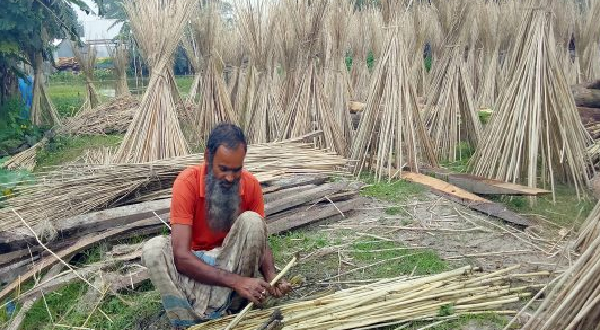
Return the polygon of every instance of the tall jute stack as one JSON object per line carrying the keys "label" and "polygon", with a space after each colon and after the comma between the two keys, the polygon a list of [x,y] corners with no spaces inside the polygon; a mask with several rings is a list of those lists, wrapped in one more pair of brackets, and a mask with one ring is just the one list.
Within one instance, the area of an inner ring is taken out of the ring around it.
{"label": "tall jute stack", "polygon": [[220,58],[220,53],[222,50],[222,45],[221,34],[224,28],[224,23],[221,17],[217,4],[213,2],[208,2],[199,4],[199,11],[195,11],[197,16],[192,20],[192,27],[194,31],[196,46],[201,54],[202,64],[202,74],[200,94],[200,98],[197,111],[191,116],[198,136],[202,139],[207,139],[211,129],[217,124],[225,122],[234,123],[238,123],[238,119],[233,109],[227,86],[223,78],[223,63]]}
{"label": "tall jute stack", "polygon": [[282,123],[282,128],[279,138],[283,139],[301,136],[317,130],[324,130],[324,138],[317,142],[320,146],[344,155],[347,147],[346,141],[331,109],[323,84],[323,72],[316,55],[322,51],[322,32],[328,2],[305,2],[285,1],[291,26],[296,36],[302,41],[295,44],[298,57],[294,71],[288,73],[295,76],[288,79],[287,88],[294,86],[286,107]]}
{"label": "tall jute stack", "polygon": [[273,39],[277,18],[270,9],[269,1],[260,0],[258,1],[237,4],[237,12],[239,17],[238,28],[242,40],[247,40],[246,44],[248,55],[248,67],[243,106],[239,113],[243,116],[239,120],[243,124],[250,143],[261,143],[274,141],[280,134],[280,124],[282,113],[280,98],[274,79],[277,74],[274,64],[275,50],[275,43]]}
{"label": "tall jute stack", "polygon": [[127,84],[127,75],[126,71],[129,66],[129,53],[122,41],[119,45],[108,47],[110,54],[113,59],[113,67],[115,83],[115,95],[117,98],[122,97],[130,97],[131,93]]}
{"label": "tall jute stack", "polygon": [[556,179],[572,184],[579,195],[582,186],[588,185],[592,170],[590,159],[586,152],[587,135],[578,114],[571,92],[557,58],[552,14],[543,10],[529,10],[521,24],[507,67],[509,72],[505,87],[499,99],[497,108],[471,161],[474,173],[487,177],[514,182],[524,182],[530,187],[537,187],[539,180],[550,187],[554,191]]}
{"label": "tall jute stack", "polygon": [[34,56],[34,69],[33,96],[31,114],[31,120],[34,125],[41,126],[45,125],[50,126],[61,125],[61,121],[57,111],[48,95],[44,84],[43,61],[43,55],[37,52]]}
{"label": "tall jute stack", "polygon": [[346,54],[348,50],[348,43],[349,25],[352,8],[350,2],[343,0],[333,0],[326,15],[325,30],[324,28],[326,49],[325,54],[325,73],[324,82],[326,94],[329,98],[330,106],[334,114],[342,135],[347,145],[351,145],[354,132],[353,131],[350,113],[348,106],[352,92],[352,87],[350,77],[346,64]]}
{"label": "tall jute stack", "polygon": [[412,171],[418,172],[424,161],[432,165],[437,165],[437,159],[433,146],[418,109],[414,77],[408,61],[407,40],[412,34],[411,30],[412,24],[400,18],[387,21],[385,45],[382,56],[378,61],[372,80],[367,106],[363,112],[359,128],[352,147],[351,158],[357,162],[354,171],[358,173],[365,169],[372,169],[379,180],[384,176],[391,178],[399,175],[399,171],[405,167]]}
{"label": "tall jute stack", "polygon": [[88,44],[85,49],[82,53],[80,47],[76,43],[72,43],[72,49],[79,63],[80,69],[84,74],[86,86],[86,95],[84,103],[80,111],[82,113],[86,113],[97,107],[100,103],[95,86],[93,82],[96,63],[96,49]]}
{"label": "tall jute stack", "polygon": [[194,0],[127,0],[124,4],[129,17],[132,30],[142,53],[151,69],[151,75],[147,89],[140,103],[139,110],[133,120],[115,157],[116,162],[137,163],[162,159],[188,154],[188,146],[180,127],[176,111],[177,90],[170,67],[175,50],[183,33],[185,25],[193,11]]}
{"label": "tall jute stack", "polygon": [[455,161],[462,158],[461,151],[461,144],[464,136],[473,148],[478,144],[482,128],[477,112],[476,98],[472,82],[471,68],[464,59],[468,50],[473,48],[470,42],[471,32],[474,24],[464,22],[472,22],[476,13],[471,9],[458,11],[459,15],[455,17],[446,39],[446,44],[443,48],[442,57],[433,68],[431,85],[427,95],[427,101],[424,113],[426,124],[440,160],[446,160]]}

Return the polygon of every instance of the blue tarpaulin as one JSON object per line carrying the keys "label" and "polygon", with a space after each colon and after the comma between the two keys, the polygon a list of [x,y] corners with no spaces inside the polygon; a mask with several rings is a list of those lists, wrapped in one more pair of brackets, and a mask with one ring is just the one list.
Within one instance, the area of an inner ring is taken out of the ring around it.
{"label": "blue tarpaulin", "polygon": [[18,83],[21,97],[25,104],[25,108],[21,111],[20,116],[22,118],[29,118],[29,113],[32,106],[33,92],[33,81],[34,79],[32,75],[26,77],[27,81],[22,78],[19,78]]}

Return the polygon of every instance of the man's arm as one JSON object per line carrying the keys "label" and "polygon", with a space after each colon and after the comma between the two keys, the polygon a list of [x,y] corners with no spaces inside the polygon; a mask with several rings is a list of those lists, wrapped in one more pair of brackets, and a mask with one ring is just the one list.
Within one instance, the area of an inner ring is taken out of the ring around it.
{"label": "man's arm", "polygon": [[190,249],[192,234],[192,227],[187,225],[175,224],[172,226],[171,237],[175,266],[178,272],[199,282],[205,284],[225,287],[229,287],[245,298],[255,303],[260,303],[265,299],[264,291],[272,291],[270,285],[261,279],[243,277],[207,264],[200,259],[196,257]]}
{"label": "man's arm", "polygon": [[[268,245],[267,245],[263,253],[263,255],[261,267],[261,271],[266,281],[266,282],[270,283],[276,276],[276,272],[273,255],[272,251]],[[276,297],[280,297],[290,292],[292,289],[291,285],[284,279],[280,279],[272,288],[269,292],[272,295]]]}

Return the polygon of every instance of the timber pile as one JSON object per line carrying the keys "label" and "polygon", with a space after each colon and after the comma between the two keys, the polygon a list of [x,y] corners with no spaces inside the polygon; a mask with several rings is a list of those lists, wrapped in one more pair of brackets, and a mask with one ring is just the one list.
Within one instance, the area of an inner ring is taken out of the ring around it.
{"label": "timber pile", "polygon": [[[499,314],[514,314],[516,311],[506,310],[513,303],[518,302],[520,298],[530,296],[529,290],[537,286],[526,283],[516,286],[509,284],[529,275],[510,274],[516,267],[502,269],[490,274],[480,274],[471,265],[437,275],[413,278],[401,277],[381,280],[372,284],[347,289],[311,300],[291,303],[276,307],[281,310],[285,328],[302,330],[333,329],[369,329],[390,326],[408,327],[411,322],[418,321],[434,322],[464,315],[478,314],[493,311]],[[275,308],[250,312],[235,329],[244,330],[256,329],[267,320],[273,312]],[[223,329],[236,315],[194,326],[189,330],[204,330]],[[448,310],[448,315],[440,315],[443,310]],[[533,273],[529,277],[537,277]]]}
{"label": "timber pile", "polygon": [[57,130],[57,134],[92,135],[115,134],[124,134],[130,125],[139,107],[139,100],[133,97],[129,96],[127,97],[115,98],[105,103],[90,111],[78,113],[76,116],[66,119],[64,125]]}
{"label": "timber pile", "polygon": [[[319,174],[307,176],[300,175],[278,178],[262,183],[265,202],[266,220],[269,234],[277,234],[322,220],[338,216],[346,216],[356,208],[361,207],[364,201],[359,195],[360,185],[349,181],[328,182],[328,175]],[[159,234],[164,228],[163,221],[168,222],[169,214],[170,198],[158,200],[120,207],[74,217],[57,219],[53,225],[60,240],[46,241],[46,246],[64,259],[80,252],[99,242],[112,242],[129,238],[134,236]],[[0,231],[0,284],[11,284],[0,293],[0,300],[20,283],[14,280],[20,275],[22,282],[28,279],[33,270],[52,266],[58,260],[46,254],[29,232],[16,235]],[[37,267],[32,268],[32,257]]]}
{"label": "timber pile", "polygon": [[[3,230],[13,230],[23,225],[11,210],[13,208],[27,220],[29,224],[41,233],[47,231],[52,232],[52,223],[57,220],[116,205],[122,205],[129,201],[151,200],[169,196],[169,191],[178,173],[189,166],[200,164],[203,159],[203,154],[192,154],[185,156],[166,160],[134,164],[114,164],[106,165],[80,164],[71,164],[62,169],[50,172],[38,174],[34,184],[18,186],[14,192],[14,197],[1,197],[0,202],[5,202],[7,207],[0,210],[0,222]],[[338,173],[338,169],[345,165],[344,159],[335,154],[314,149],[314,145],[292,142],[250,145],[245,161],[245,167],[263,183],[286,174]]]}
{"label": "timber pile", "polygon": [[600,323],[600,287],[600,236],[596,235],[581,256],[563,275],[544,300],[535,313],[522,329],[527,330],[597,330]]}
{"label": "timber pile", "polygon": [[79,71],[79,62],[78,62],[76,57],[59,57],[56,61],[54,65],[57,70],[62,71],[68,70],[75,71]]}
{"label": "timber pile", "polygon": [[544,10],[529,10],[523,20],[507,66],[509,73],[505,88],[498,101],[498,106],[471,161],[474,173],[485,177],[514,182],[524,181],[529,187],[536,188],[540,179],[554,192],[556,180],[572,184],[579,195],[582,188],[588,185],[592,170],[590,160],[585,149],[588,139],[578,113],[563,72],[557,60],[557,55],[554,24],[551,14]]}

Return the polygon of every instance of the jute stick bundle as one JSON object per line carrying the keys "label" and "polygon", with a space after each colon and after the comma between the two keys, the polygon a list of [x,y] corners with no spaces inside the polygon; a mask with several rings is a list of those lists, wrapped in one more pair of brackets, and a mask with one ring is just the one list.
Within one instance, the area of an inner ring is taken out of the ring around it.
{"label": "jute stick bundle", "polygon": [[437,164],[437,157],[418,108],[416,91],[413,84],[414,80],[408,63],[405,40],[410,34],[408,26],[398,21],[395,27],[386,28],[386,42],[382,57],[378,61],[373,77],[366,109],[363,112],[359,128],[352,147],[351,158],[357,161],[354,171],[358,173],[367,168],[374,171],[378,179],[386,176],[391,178],[400,174],[398,170],[407,167],[412,171],[418,172],[424,161],[432,165]]}
{"label": "jute stick bundle", "polygon": [[34,125],[43,126],[60,126],[62,123],[57,111],[47,93],[44,83],[43,58],[42,53],[36,53],[34,56],[34,68],[33,95],[31,111],[31,120]]}
{"label": "jute stick bundle", "polygon": [[200,138],[200,145],[207,138],[210,131],[215,125],[225,122],[234,123],[238,123],[238,119],[233,109],[227,86],[223,78],[223,63],[220,59],[220,53],[222,48],[222,44],[220,38],[220,34],[224,27],[222,19],[218,10],[218,6],[212,2],[200,5],[200,9],[196,12],[198,16],[192,21],[192,27],[194,31],[195,41],[202,57],[202,78],[200,84],[200,99],[197,110],[191,116],[196,133]]}
{"label": "jute stick bundle", "polygon": [[573,248],[577,251],[586,251],[596,238],[600,237],[600,203],[598,203],[590,213],[582,225],[576,241],[575,240]]}
{"label": "jute stick bundle", "polygon": [[462,136],[466,137],[467,142],[474,147],[478,144],[482,128],[477,112],[476,98],[468,65],[464,60],[466,50],[474,47],[468,47],[472,25],[463,22],[472,20],[474,11],[461,11],[462,15],[455,18],[449,34],[446,38],[447,42],[441,59],[437,61],[432,73],[433,79],[427,95],[427,103],[424,111],[425,120],[440,160],[455,161],[462,158],[460,151]]}
{"label": "jute stick bundle", "polygon": [[324,81],[326,93],[329,96],[330,106],[333,112],[341,134],[347,145],[352,145],[353,131],[350,113],[348,107],[352,93],[352,87],[350,77],[346,65],[347,44],[351,11],[351,3],[344,0],[336,0],[332,2],[327,14],[324,31],[325,35],[326,54],[325,63],[326,67]]}
{"label": "jute stick bundle", "polygon": [[126,72],[129,65],[129,53],[127,49],[123,43],[119,44],[112,47],[108,47],[111,56],[113,60],[113,67],[115,83],[115,97],[128,97],[132,95],[127,84],[127,76]]}
{"label": "jute stick bundle", "polygon": [[105,103],[90,111],[78,113],[73,117],[67,118],[64,124],[57,131],[58,134],[93,135],[114,134],[116,133],[121,134],[127,133],[126,132],[138,110],[139,104],[139,100],[131,96],[127,97],[122,97],[113,99]]}
{"label": "jute stick bundle", "polygon": [[596,235],[578,260],[568,269],[546,297],[535,313],[522,329],[527,330],[597,330],[600,323],[600,280],[600,236]]}
{"label": "jute stick bundle", "polygon": [[282,123],[282,128],[279,139],[286,139],[304,135],[317,130],[324,130],[324,139],[318,142],[319,146],[332,150],[343,156],[346,152],[347,145],[339,125],[336,120],[325,92],[321,68],[315,54],[319,52],[319,48],[322,44],[320,39],[322,32],[326,10],[328,3],[324,1],[311,3],[305,2],[294,3],[293,1],[285,1],[293,25],[294,33],[300,40],[307,40],[304,44],[300,43],[296,45],[299,53],[297,65],[292,73],[294,77],[288,80],[287,88],[294,86],[285,111]]}
{"label": "jute stick bundle", "polygon": [[96,49],[90,45],[86,45],[84,53],[81,52],[80,48],[76,43],[72,43],[72,48],[75,55],[76,56],[80,66],[80,70],[84,72],[86,87],[86,95],[84,103],[79,112],[84,113],[88,112],[96,107],[100,101],[95,86],[93,82],[96,62]]}
{"label": "jute stick bundle", "polygon": [[[188,167],[200,164],[203,159],[202,154],[192,154],[176,158],[136,164],[111,164],[107,165],[77,164],[69,164],[64,168],[45,173],[38,173],[35,181],[28,185],[17,185],[13,196],[0,197],[0,202],[9,206],[0,210],[0,222],[2,230],[11,230],[19,227],[19,220],[12,215],[9,208],[14,208],[20,214],[27,218],[28,223],[37,229],[36,224],[82,214],[118,204],[123,204],[130,198],[153,196],[153,192],[170,188],[179,172]],[[339,173],[346,163],[342,157],[333,153],[315,149],[313,145],[286,141],[275,143],[249,146],[245,161],[245,168],[253,173],[260,182],[290,173],[306,174],[315,173]]]}
{"label": "jute stick bundle", "polygon": [[274,80],[276,73],[274,67],[275,45],[272,39],[275,31],[276,18],[272,11],[268,11],[269,5],[267,1],[262,0],[254,3],[239,4],[237,8],[239,17],[238,28],[242,40],[248,40],[247,46],[249,57],[245,94],[242,109],[237,110],[242,116],[239,121],[243,123],[250,143],[263,143],[273,141],[279,137],[282,112],[281,106]]}
{"label": "jute stick bundle", "polygon": [[[275,308],[280,309],[286,329],[337,329],[353,329],[387,324],[401,326],[417,320],[428,319],[433,322],[442,317],[439,312],[452,305],[450,313],[458,315],[473,313],[483,313],[500,309],[518,301],[522,297],[531,295],[526,291],[531,285],[512,286],[507,283],[514,277],[508,273],[514,271],[516,267],[503,269],[491,274],[476,274],[473,268],[468,266],[437,275],[415,278],[400,277],[380,280],[372,284],[350,288],[309,301],[294,302],[270,309],[250,312],[244,320],[232,329],[241,330],[256,329],[269,318]],[[223,329],[236,315],[196,325],[190,330],[204,330]]]}
{"label": "jute stick bundle", "polygon": [[539,181],[554,191],[556,179],[574,185],[579,196],[581,188],[587,185],[593,171],[590,159],[586,151],[588,136],[579,117],[571,92],[557,58],[556,44],[551,14],[542,10],[529,10],[522,23],[507,66],[509,74],[504,90],[498,101],[498,106],[471,161],[475,174],[512,182],[524,182],[530,187],[537,187]]}
{"label": "jute stick bundle", "polygon": [[188,153],[188,146],[179,124],[177,116],[175,103],[179,98],[171,68],[172,58],[181,36],[192,12],[195,0],[126,0],[125,6],[133,33],[147,62],[151,69],[150,80],[146,91],[140,103],[139,109],[125,136],[120,148],[115,157],[115,161],[120,162],[138,163],[174,157]]}
{"label": "jute stick bundle", "polygon": [[40,142],[36,143],[32,146],[26,150],[10,157],[10,159],[2,164],[1,168],[5,168],[10,170],[23,169],[29,171],[34,171],[36,164],[36,156],[39,150],[44,148],[48,141],[47,138],[44,137]]}

